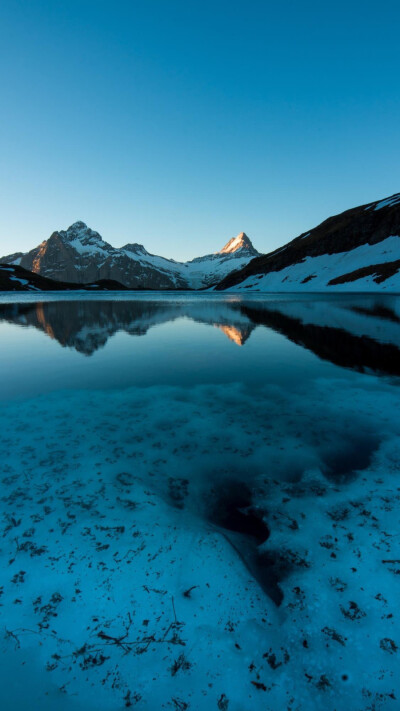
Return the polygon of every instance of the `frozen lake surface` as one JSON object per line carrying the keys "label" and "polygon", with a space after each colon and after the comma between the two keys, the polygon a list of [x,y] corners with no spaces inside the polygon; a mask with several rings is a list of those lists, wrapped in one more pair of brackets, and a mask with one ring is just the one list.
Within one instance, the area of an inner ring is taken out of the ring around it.
{"label": "frozen lake surface", "polygon": [[119,709],[217,711],[363,711],[399,709],[400,489],[400,297],[371,295],[306,295],[121,294],[75,295],[0,294],[0,314],[1,612],[0,708],[4,711],[115,711]]}

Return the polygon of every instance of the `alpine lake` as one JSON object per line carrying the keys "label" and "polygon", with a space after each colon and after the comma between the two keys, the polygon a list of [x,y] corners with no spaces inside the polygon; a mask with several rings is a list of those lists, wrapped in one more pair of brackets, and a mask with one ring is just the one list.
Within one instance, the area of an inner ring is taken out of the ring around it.
{"label": "alpine lake", "polygon": [[400,708],[400,610],[400,296],[365,295],[174,293],[0,293],[0,364],[1,618],[0,708],[4,711],[115,711],[129,707],[139,711],[179,710],[200,711],[375,711]]}

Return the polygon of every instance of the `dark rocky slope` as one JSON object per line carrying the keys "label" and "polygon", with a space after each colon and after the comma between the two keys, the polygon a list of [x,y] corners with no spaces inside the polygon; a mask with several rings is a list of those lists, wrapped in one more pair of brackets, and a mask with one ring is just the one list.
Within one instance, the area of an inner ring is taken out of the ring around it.
{"label": "dark rocky slope", "polygon": [[0,264],[0,291],[63,291],[80,290],[95,291],[108,290],[112,291],[123,290],[127,288],[117,281],[104,279],[95,282],[83,284],[70,283],[54,280],[29,271],[18,265],[6,264]]}
{"label": "dark rocky slope", "polygon": [[[265,255],[257,257],[241,269],[230,274],[217,285],[215,289],[222,290],[236,286],[253,275],[265,275],[271,272],[278,272],[293,265],[304,262],[306,258],[349,252],[363,245],[375,245],[392,236],[400,236],[400,193],[389,198],[353,208],[335,216],[329,218],[307,233],[303,233],[285,246]],[[391,269],[393,262],[386,262],[385,267],[370,264],[359,276],[363,277],[377,272],[381,281],[397,272],[400,264]],[[354,269],[351,273],[338,275],[336,283],[344,283],[354,281]],[[303,283],[314,277],[310,274]],[[334,279],[332,285],[336,285]]]}

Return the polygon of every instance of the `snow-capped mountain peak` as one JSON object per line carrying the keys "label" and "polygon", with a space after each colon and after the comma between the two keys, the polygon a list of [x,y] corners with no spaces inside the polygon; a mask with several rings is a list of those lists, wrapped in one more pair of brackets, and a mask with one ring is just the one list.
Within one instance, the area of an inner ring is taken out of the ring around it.
{"label": "snow-capped mountain peak", "polygon": [[77,221],[71,225],[66,231],[67,233],[72,232],[82,231],[86,231],[89,229],[87,225],[82,221]]}
{"label": "snow-capped mountain peak", "polygon": [[55,235],[59,235],[63,241],[77,247],[79,243],[86,246],[90,245],[102,248],[111,246],[104,241],[99,233],[91,229],[83,221],[77,221],[70,226],[67,230],[53,233]]}
{"label": "snow-capped mountain peak", "polygon": [[255,249],[251,241],[247,235],[243,231],[235,237],[229,240],[225,245],[217,254],[231,254],[240,250],[245,250],[252,254],[257,255],[259,254]]}

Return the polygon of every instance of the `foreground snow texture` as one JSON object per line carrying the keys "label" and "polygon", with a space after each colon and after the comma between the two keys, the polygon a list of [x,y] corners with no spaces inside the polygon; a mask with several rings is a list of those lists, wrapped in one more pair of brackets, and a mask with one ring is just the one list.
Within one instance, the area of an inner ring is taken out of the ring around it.
{"label": "foreground snow texture", "polygon": [[[41,709],[215,709],[232,711],[298,709],[398,709],[399,700],[399,652],[400,538],[398,534],[400,437],[398,424],[399,396],[389,380],[356,374],[352,380],[320,380],[290,393],[270,386],[252,391],[242,385],[142,388],[110,392],[68,392],[10,404],[1,417],[2,505],[4,513],[2,532],[2,710]],[[253,513],[240,518],[240,505]],[[242,525],[252,536],[234,532]]]}

